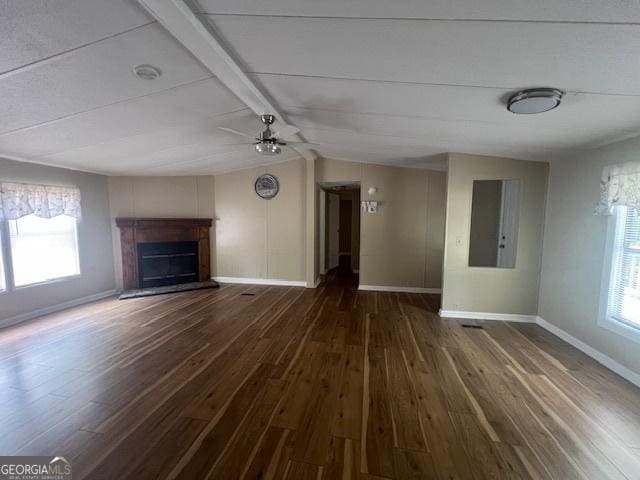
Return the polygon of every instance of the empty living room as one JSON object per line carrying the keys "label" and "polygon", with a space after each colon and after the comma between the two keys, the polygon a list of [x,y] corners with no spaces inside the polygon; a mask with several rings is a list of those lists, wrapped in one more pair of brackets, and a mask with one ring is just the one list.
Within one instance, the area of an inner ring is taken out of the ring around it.
{"label": "empty living room", "polygon": [[0,480],[489,480],[640,480],[640,0],[583,1],[433,0],[0,0]]}

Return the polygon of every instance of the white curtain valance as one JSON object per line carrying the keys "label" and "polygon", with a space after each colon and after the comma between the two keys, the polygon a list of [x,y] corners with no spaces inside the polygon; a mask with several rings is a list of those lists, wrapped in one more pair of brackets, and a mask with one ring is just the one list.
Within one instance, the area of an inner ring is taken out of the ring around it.
{"label": "white curtain valance", "polygon": [[10,220],[17,219],[30,214],[43,218],[50,218],[64,214],[79,219],[81,218],[81,198],[80,191],[77,187],[69,186],[57,186],[19,183],[0,182],[0,220]]}
{"label": "white curtain valance", "polygon": [[595,213],[601,215],[610,215],[614,206],[627,206],[640,210],[640,162],[631,162],[619,165],[608,166],[603,169],[600,185],[600,199],[596,207]]}

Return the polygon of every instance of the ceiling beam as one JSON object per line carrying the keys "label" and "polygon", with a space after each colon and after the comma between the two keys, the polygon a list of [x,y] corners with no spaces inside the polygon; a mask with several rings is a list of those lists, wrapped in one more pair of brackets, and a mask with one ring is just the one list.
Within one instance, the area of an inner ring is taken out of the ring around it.
{"label": "ceiling beam", "polygon": [[[288,124],[278,109],[247,75],[218,38],[211,26],[205,26],[183,0],[137,0],[141,5],[172,35],[199,60],[230,90],[243,102],[258,115],[267,113],[272,114],[276,117],[277,123]],[[305,158],[309,160],[317,158],[316,153],[309,149],[297,146],[293,148]],[[296,141],[305,142],[301,136],[294,135]]]}

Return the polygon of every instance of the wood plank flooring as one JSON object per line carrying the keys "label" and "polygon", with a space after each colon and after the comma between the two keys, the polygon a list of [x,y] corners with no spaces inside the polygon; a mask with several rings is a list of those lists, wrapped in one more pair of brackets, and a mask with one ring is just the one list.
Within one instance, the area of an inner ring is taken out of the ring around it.
{"label": "wood plank flooring", "polygon": [[72,461],[75,479],[475,479],[640,479],[640,390],[535,325],[476,321],[482,329],[462,328],[462,322],[437,317],[438,297],[428,295],[360,292],[332,277],[318,289],[230,285],[217,289],[121,301],[110,299],[59,313],[0,332],[0,455],[64,455]]}

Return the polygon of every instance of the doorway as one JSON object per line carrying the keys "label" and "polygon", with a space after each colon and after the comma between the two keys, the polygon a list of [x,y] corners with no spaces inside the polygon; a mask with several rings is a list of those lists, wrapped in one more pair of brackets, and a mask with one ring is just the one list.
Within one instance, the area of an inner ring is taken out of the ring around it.
{"label": "doorway", "polygon": [[344,280],[349,279],[349,283],[357,282],[359,271],[360,237],[360,190],[359,185],[351,184],[347,185],[333,185],[323,186],[323,198],[320,203],[324,208],[324,214],[321,219],[320,225],[323,232],[321,244],[321,272],[329,276],[337,276]]}

